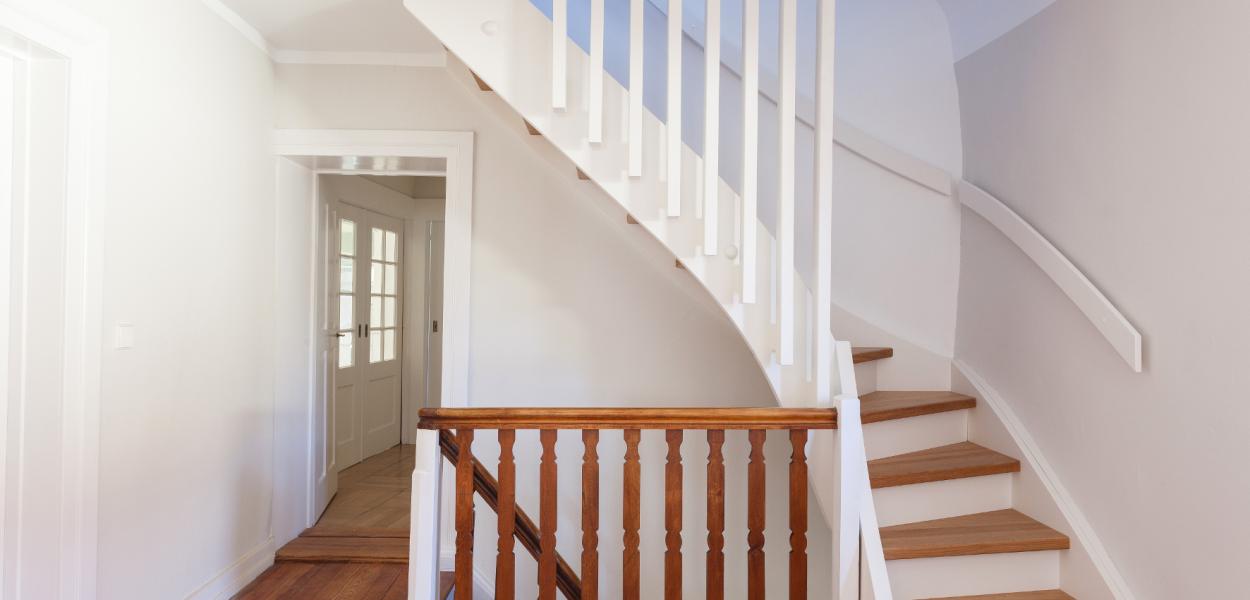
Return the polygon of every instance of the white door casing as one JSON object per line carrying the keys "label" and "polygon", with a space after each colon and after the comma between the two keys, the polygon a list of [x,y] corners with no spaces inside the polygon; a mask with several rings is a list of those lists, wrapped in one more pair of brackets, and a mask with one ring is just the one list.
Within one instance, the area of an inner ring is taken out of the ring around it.
{"label": "white door casing", "polygon": [[443,221],[430,221],[428,225],[428,229],[426,298],[425,338],[427,346],[425,354],[425,406],[433,408],[441,406],[442,388],[443,337],[444,245],[445,225]]}

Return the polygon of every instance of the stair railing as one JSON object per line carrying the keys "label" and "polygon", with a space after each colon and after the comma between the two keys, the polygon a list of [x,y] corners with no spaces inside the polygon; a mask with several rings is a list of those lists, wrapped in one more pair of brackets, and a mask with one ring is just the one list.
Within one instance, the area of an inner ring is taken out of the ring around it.
{"label": "stair railing", "polygon": [[[704,431],[710,448],[707,463],[707,539],[706,598],[722,599],[725,591],[725,465],[723,449],[726,429],[748,431],[749,457],[747,468],[747,597],[752,600],[769,598],[765,578],[765,511],[766,475],[764,444],[768,431],[785,430],[792,451],[789,467],[789,598],[807,598],[808,465],[807,452],[809,432],[834,429],[836,418],[833,409],[746,408],[742,409],[422,409],[419,444],[437,443],[438,431],[454,431],[458,450],[455,466],[455,586],[457,599],[472,599],[475,519],[473,504],[475,472],[472,448],[477,431],[496,429],[500,450],[497,506],[502,516],[515,502],[514,448],[517,429],[540,431],[538,599],[553,600],[560,585],[556,547],[557,501],[556,441],[558,430],[580,430],[583,443],[581,495],[581,596],[586,598],[611,597],[638,600],[641,594],[640,522],[643,486],[639,450],[642,430],[664,430],[667,449],[664,488],[665,563],[663,577],[666,600],[682,597],[683,470],[681,448],[686,431]],[[622,590],[599,590],[599,436],[601,430],[622,430],[625,443],[622,483],[624,536]],[[515,557],[509,545],[501,543],[496,551],[495,599],[511,600],[515,597]],[[414,514],[424,523],[437,522],[437,490],[418,507],[418,490],[414,489]],[[423,533],[421,557],[437,556],[437,534]],[[415,563],[419,591],[435,576],[428,563]],[[499,540],[511,539],[515,533],[513,520],[498,519]],[[418,454],[428,468],[432,450],[419,447]],[[413,598],[433,597],[414,594]]]}

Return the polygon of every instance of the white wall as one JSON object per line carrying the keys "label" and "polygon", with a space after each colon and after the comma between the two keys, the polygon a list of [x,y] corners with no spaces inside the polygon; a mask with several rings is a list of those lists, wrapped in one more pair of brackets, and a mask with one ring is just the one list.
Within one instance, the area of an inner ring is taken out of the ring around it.
{"label": "white wall", "polygon": [[[488,109],[445,70],[278,65],[279,128],[391,128],[467,130],[475,131],[475,179],[470,366],[470,402],[481,406],[766,406],[775,402],[757,364],[730,323],[686,272],[674,269],[670,258],[642,248],[634,237],[647,235],[604,208],[611,200],[569,171],[555,171],[529,145],[542,142],[526,135],[519,119],[512,123]],[[603,496],[600,548],[604,563],[604,590],[619,589],[611,560],[619,560],[620,510],[610,503],[619,496],[620,434],[605,434],[601,445]],[[575,433],[562,437],[560,454],[561,552],[574,563],[579,550],[580,441]],[[644,471],[646,580],[658,583],[654,548],[662,542],[662,506],[660,502],[662,438],[646,435],[642,451],[651,466]],[[702,497],[699,474],[707,453],[700,434],[690,432],[686,446],[688,523],[701,523]],[[479,567],[490,574],[495,517],[485,506],[479,506]],[[534,441],[519,435],[517,454],[521,481],[532,481],[537,473]],[[699,527],[690,528],[686,544],[691,585],[698,585]],[[812,552],[818,565],[829,536],[819,517],[812,517]],[[485,464],[493,466],[498,452],[491,432],[482,432],[475,447]],[[536,485],[518,489],[520,504],[537,516]],[[779,444],[770,460],[774,476],[784,478],[787,455]],[[785,534],[773,533],[772,556],[784,556]],[[533,581],[525,571],[528,559],[519,559],[519,582]],[[742,452],[745,441],[736,439],[726,453]],[[742,530],[741,519],[730,522],[729,531]],[[784,514],[784,502],[779,498],[769,501]],[[786,486],[780,481],[771,487],[784,495]]]}
{"label": "white wall", "polygon": [[[109,35],[107,150],[108,213],[105,217],[104,312],[107,333],[102,369],[99,516],[99,598],[161,599],[186,597],[205,585],[212,594],[237,562],[267,548],[272,484],[274,363],[272,349],[274,234],[271,67],[266,55],[196,0],[64,0],[101,24]],[[111,349],[113,322],[135,325],[135,348]]]}
{"label": "white wall", "polygon": [[1105,545],[1138,599],[1242,597],[1250,531],[1250,475],[1237,462],[1250,453],[1246,332],[1250,331],[1250,269],[1246,269],[1245,223],[1250,222],[1248,162],[1250,86],[1245,76],[1250,47],[1243,25],[1250,21],[1250,5],[1243,2],[1172,3],[1060,0],[1038,16],[958,64],[967,179],[1001,198],[1066,253],[1144,334],[1145,372],[1133,374],[1079,311],[1029,260],[979,217],[965,212],[957,355],[975,368],[1011,405]]}

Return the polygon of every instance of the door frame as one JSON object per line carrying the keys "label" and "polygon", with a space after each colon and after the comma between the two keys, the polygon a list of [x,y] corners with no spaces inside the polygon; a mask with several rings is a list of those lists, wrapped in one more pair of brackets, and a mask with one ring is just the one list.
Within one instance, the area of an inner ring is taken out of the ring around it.
{"label": "door frame", "polygon": [[[53,506],[60,513],[59,558],[57,564],[22,565],[23,556],[3,556],[10,535],[23,536],[20,514],[16,523],[6,522],[5,499],[11,494],[10,484],[23,485],[21,480],[9,480],[4,468],[0,468],[0,523],[0,586],[10,586],[4,575],[9,567],[59,574],[61,598],[94,597],[97,570],[100,382],[103,334],[103,291],[102,261],[103,217],[106,205],[104,132],[107,102],[107,35],[99,26],[76,11],[55,3],[18,0],[0,0],[0,29],[8,30],[63,58],[69,65],[65,160],[63,165],[65,206],[64,225],[66,261],[62,266],[65,286],[64,333],[59,343],[61,351],[62,411],[60,421],[61,440],[58,450],[61,467],[59,495],[26,502],[30,506]],[[14,461],[28,468],[46,468],[50,456],[33,457],[8,455],[13,439],[0,435],[0,467]],[[0,411],[0,427],[8,430],[9,403],[23,400],[9,396],[6,389]]]}
{"label": "door frame", "polygon": [[[398,130],[280,129],[274,132],[276,160],[306,158],[355,159],[363,157],[410,158],[440,158],[446,160],[446,193],[444,219],[446,223],[444,269],[444,331],[455,332],[443,336],[442,406],[468,406],[468,388],[470,269],[472,230],[474,132]],[[426,175],[430,173],[368,168],[344,168],[345,164],[373,165],[373,161],[325,161],[326,167],[310,167],[314,178],[308,209],[313,219],[315,234],[307,250],[308,266],[313,272],[308,292],[312,301],[307,320],[309,325],[308,364],[309,394],[307,420],[301,424],[279,422],[278,427],[302,427],[306,441],[307,484],[302,506],[275,507],[279,510],[303,510],[305,526],[312,526],[319,516],[315,505],[316,457],[327,449],[317,445],[314,412],[322,391],[318,383],[323,375],[316,354],[318,337],[322,335],[316,309],[324,302],[316,270],[322,269],[322,258],[318,255],[319,239],[326,232],[316,177],[323,174]]]}

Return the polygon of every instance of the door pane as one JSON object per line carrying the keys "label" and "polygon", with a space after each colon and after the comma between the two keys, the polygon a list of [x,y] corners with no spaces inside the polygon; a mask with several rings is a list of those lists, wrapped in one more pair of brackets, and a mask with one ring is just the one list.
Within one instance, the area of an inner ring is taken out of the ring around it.
{"label": "door pane", "polygon": [[384,319],[383,326],[389,328],[396,327],[396,298],[392,297],[384,297]]}
{"label": "door pane", "polygon": [[355,231],[355,223],[347,219],[340,219],[340,254],[348,256],[354,256],[356,240]]}
{"label": "door pane", "polygon": [[380,329],[384,326],[382,318],[382,296],[370,296],[370,327],[374,329]]}
{"label": "door pane", "polygon": [[383,260],[383,230],[376,228],[372,228],[372,247],[371,258],[374,260]]}
{"label": "door pane", "polygon": [[394,360],[395,358],[396,344],[395,329],[389,329],[384,332],[384,360]]}
{"label": "door pane", "polygon": [[370,292],[376,294],[382,293],[383,289],[383,263],[377,262],[371,263],[370,278]]}
{"label": "door pane", "polygon": [[339,338],[338,366],[340,369],[352,367],[354,358],[353,349],[354,339],[350,331]]}
{"label": "door pane", "polygon": [[376,363],[382,361],[382,331],[374,331],[370,337],[370,342],[369,363]]}
{"label": "door pane", "polygon": [[340,262],[340,292],[350,293],[354,291],[354,259],[347,257],[341,257]]}
{"label": "door pane", "polygon": [[385,260],[388,262],[397,262],[397,233],[390,231],[385,231]]}
{"label": "door pane", "polygon": [[397,284],[397,266],[393,264],[387,264],[385,267],[385,294],[392,295],[396,294]]}
{"label": "door pane", "polygon": [[351,331],[354,327],[354,323],[353,296],[349,294],[340,295],[340,319],[338,329]]}

